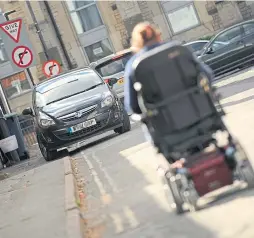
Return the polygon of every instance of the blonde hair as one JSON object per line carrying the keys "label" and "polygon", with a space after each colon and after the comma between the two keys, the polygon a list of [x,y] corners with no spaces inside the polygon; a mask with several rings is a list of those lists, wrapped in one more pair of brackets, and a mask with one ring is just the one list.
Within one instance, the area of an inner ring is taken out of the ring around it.
{"label": "blonde hair", "polygon": [[160,41],[161,40],[160,35],[161,37],[161,33],[154,27],[148,22],[142,22],[144,23],[140,23],[135,26],[132,33],[131,46],[131,50],[135,52],[136,52],[143,48],[144,46],[152,44]]}

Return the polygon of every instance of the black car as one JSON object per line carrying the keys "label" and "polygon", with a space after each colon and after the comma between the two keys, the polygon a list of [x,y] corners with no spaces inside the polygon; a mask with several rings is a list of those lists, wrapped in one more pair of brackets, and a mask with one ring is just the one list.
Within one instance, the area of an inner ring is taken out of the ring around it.
{"label": "black car", "polygon": [[249,20],[233,26],[221,32],[214,37],[205,47],[199,58],[212,68],[216,76],[223,74],[236,69],[241,68],[253,63],[254,49],[254,20]]}
{"label": "black car", "polygon": [[23,111],[23,115],[32,115],[35,119],[36,131],[38,143],[43,156],[48,161],[58,157],[58,151],[65,149],[74,144],[96,135],[112,130],[120,134],[130,130],[130,120],[121,102],[115,92],[111,89],[113,85],[117,80],[113,78],[106,83],[103,80],[95,71],[89,68],[85,68],[60,75],[38,85],[34,88],[32,98],[33,108],[28,108]]}
{"label": "black car", "polygon": [[183,45],[185,46],[193,52],[196,56],[200,56],[200,53],[201,55],[203,48],[210,42],[206,40],[198,40],[196,41],[189,42]]}

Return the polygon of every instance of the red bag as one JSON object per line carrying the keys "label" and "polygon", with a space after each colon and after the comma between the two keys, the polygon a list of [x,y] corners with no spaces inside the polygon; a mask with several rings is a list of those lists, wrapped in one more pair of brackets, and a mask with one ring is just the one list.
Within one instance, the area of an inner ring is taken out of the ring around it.
{"label": "red bag", "polygon": [[195,187],[199,195],[202,196],[208,193],[225,186],[233,184],[233,174],[226,163],[223,153],[218,152],[208,153],[207,154],[203,153],[197,157],[192,158],[188,159],[192,164],[188,166]]}

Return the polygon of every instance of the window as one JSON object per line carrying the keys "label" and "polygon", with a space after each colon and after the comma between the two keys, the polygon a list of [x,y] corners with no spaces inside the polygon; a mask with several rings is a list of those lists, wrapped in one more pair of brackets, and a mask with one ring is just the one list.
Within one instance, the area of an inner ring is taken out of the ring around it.
{"label": "window", "polygon": [[198,42],[196,43],[195,43],[187,45],[188,48],[193,52],[199,51],[202,50],[207,43],[208,42]]}
{"label": "window", "polygon": [[21,72],[5,78],[1,80],[1,84],[5,92],[7,98],[9,99],[13,97],[17,96],[27,91],[30,91],[31,89],[30,83],[29,82],[26,76],[25,72]]}
{"label": "window", "polygon": [[246,36],[254,34],[254,24],[252,23],[247,24],[243,25],[244,30],[245,34],[246,35],[248,35]]}
{"label": "window", "polygon": [[99,12],[96,5],[94,1],[67,1],[67,5],[69,9],[71,18],[78,34],[81,34],[88,31],[103,25]]}
{"label": "window", "polygon": [[97,86],[98,86],[104,83],[99,76],[95,72],[91,70],[85,70],[81,71],[75,72],[72,75],[62,76],[58,79],[55,80],[50,83],[42,85],[42,87],[38,86],[36,96],[36,107],[43,107],[52,103],[69,98],[75,95],[77,95],[85,91],[91,90]]}
{"label": "window", "polygon": [[174,34],[184,31],[197,26],[198,24],[199,26],[199,21],[193,5],[189,5],[180,9],[169,13],[168,16]]}
{"label": "window", "polygon": [[221,34],[217,37],[214,40],[212,44],[212,48],[214,51],[222,48],[225,47],[231,43],[235,42],[241,39],[242,35],[241,33],[241,29],[240,27],[236,27],[231,29]]}
{"label": "window", "polygon": [[85,50],[89,59],[90,62],[92,62],[96,61],[113,53],[113,52],[109,43],[108,39],[105,39],[101,41],[86,47],[85,46]]}
{"label": "window", "polygon": [[92,3],[94,3],[94,1],[66,1],[67,5],[69,10],[72,11],[83,7],[88,5]]}
{"label": "window", "polygon": [[130,52],[129,54],[125,54],[123,57],[108,61],[99,65],[95,68],[98,73],[103,77],[107,77],[124,71],[125,70],[125,66],[129,59],[130,59],[132,55]]}

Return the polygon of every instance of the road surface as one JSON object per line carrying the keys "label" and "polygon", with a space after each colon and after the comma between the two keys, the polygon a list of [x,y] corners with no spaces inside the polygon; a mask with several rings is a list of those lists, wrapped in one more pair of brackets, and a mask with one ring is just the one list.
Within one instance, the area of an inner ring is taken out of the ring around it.
{"label": "road surface", "polygon": [[[232,189],[221,194],[221,199],[211,203],[207,203],[207,207],[194,214],[187,213],[182,216],[176,216],[170,205],[172,201],[170,197],[166,197],[160,178],[156,171],[157,165],[161,158],[156,155],[152,147],[147,144],[139,124],[132,123],[132,130],[128,133],[121,135],[111,133],[95,138],[89,142],[87,146],[72,154],[77,160],[81,176],[85,179],[85,189],[89,207],[89,215],[99,223],[106,224],[106,229],[103,233],[106,238],[114,237],[161,238],[169,237],[174,238],[254,238],[254,228],[253,224],[254,216],[254,191],[243,191],[236,193],[230,193]],[[220,92],[223,96],[222,103],[228,115],[225,120],[229,128],[242,143],[253,162],[254,156],[254,138],[252,134],[254,130],[254,81],[253,72],[246,71],[216,82]],[[10,167],[6,171],[13,175],[47,163],[42,158],[38,160],[26,161],[16,167]]]}
{"label": "road surface", "polygon": [[[254,190],[234,192],[239,190],[237,186],[228,188],[213,196],[219,196],[219,200],[212,202],[213,197],[206,199],[206,207],[197,213],[187,213],[181,216],[175,215],[174,211],[170,206],[171,198],[165,196],[165,190],[156,171],[158,158],[153,149],[146,143],[139,124],[133,124],[131,132],[119,136],[109,132],[105,138],[101,137],[73,154],[77,160],[80,171],[86,182],[85,187],[88,202],[91,206],[90,211],[97,219],[102,218],[106,225],[103,237],[166,238],[190,238],[254,238],[254,232]],[[222,102],[228,114],[224,120],[233,134],[241,141],[254,163],[253,133],[254,129],[254,77],[247,77],[246,81],[242,76],[234,80],[228,79],[216,83],[223,97]]]}

